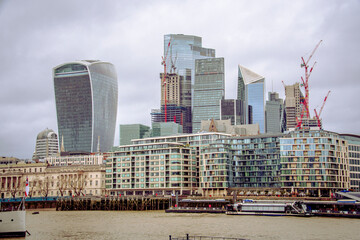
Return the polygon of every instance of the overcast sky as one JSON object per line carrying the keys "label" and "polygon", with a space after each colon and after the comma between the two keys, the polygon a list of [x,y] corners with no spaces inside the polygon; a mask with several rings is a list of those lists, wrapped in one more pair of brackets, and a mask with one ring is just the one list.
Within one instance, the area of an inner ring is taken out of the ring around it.
{"label": "overcast sky", "polygon": [[298,82],[304,73],[300,66],[301,56],[308,57],[319,41],[323,40],[311,62],[318,61],[310,79],[310,109],[320,108],[327,91],[331,92],[322,114],[325,129],[341,133],[360,134],[359,92],[360,88],[360,1],[355,0],[293,1],[226,1],[222,0],[210,1],[92,1],[88,0],[80,1],[68,0],[54,1],[0,0],[0,156],[12,156],[20,158],[31,158],[34,151],[37,134],[47,127],[57,132],[57,122],[52,73],[52,68],[65,62],[84,59],[97,59],[114,63],[118,75],[119,89],[118,113],[115,146],[119,143],[118,124],[140,123],[150,125],[150,110],[160,106],[160,91],[159,74],[162,70],[161,59],[163,52],[163,36],[169,33],[202,36],[203,47],[216,49],[216,57],[225,57],[226,98],[235,98],[237,86],[237,66],[240,64],[265,77],[267,92],[273,90],[284,96],[284,88],[281,81],[288,85]]}

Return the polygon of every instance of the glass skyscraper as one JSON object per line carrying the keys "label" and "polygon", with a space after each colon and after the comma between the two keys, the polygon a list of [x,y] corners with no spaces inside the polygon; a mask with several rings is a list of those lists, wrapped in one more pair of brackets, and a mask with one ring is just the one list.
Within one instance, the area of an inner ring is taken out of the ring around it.
{"label": "glass skyscraper", "polygon": [[266,119],[265,117],[266,123],[266,133],[279,133],[283,132],[284,128],[284,110],[283,99],[279,98],[279,94],[275,92],[269,92],[268,95],[268,101],[266,101],[265,113]]}
{"label": "glass skyscraper", "polygon": [[109,151],[113,145],[114,141],[116,119],[117,113],[118,89],[117,77],[115,69],[111,63],[99,61],[85,60],[66,63],[60,65],[53,68],[53,75],[58,124],[59,138],[64,144],[65,152],[94,152],[98,150],[102,152]]}
{"label": "glass skyscraper", "polygon": [[169,48],[167,60],[167,72],[170,73],[171,71],[171,59],[175,65],[176,69],[175,72],[182,76],[187,77],[186,69],[191,69],[191,78],[192,84],[194,84],[195,72],[195,59],[214,58],[215,56],[215,50],[208,48],[202,48],[202,38],[197,36],[188,35],[180,34],[169,34],[164,36],[164,53],[166,53],[170,39],[171,39],[171,43]]}
{"label": "glass skyscraper", "polygon": [[195,78],[194,93],[193,118],[193,133],[197,133],[201,127],[201,120],[212,120],[210,119],[219,120],[220,118],[220,102],[224,97],[225,88],[224,71],[224,58],[210,58],[208,59],[200,59],[195,61]]}
{"label": "glass skyscraper", "polygon": [[260,128],[260,132],[263,133],[265,132],[265,109],[264,105],[265,99],[265,78],[240,65],[239,64],[238,73],[238,99],[244,101],[245,117],[245,123],[250,124],[258,123]]}

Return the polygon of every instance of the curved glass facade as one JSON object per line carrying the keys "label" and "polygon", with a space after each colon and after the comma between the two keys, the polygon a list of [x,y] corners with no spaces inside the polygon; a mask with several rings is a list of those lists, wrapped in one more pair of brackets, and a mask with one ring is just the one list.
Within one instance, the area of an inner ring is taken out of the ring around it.
{"label": "curved glass facade", "polygon": [[58,124],[59,135],[59,139],[64,141],[64,145],[65,151],[75,151],[96,152],[99,144],[101,152],[110,150],[113,145],[114,139],[117,110],[118,86],[116,73],[113,65],[109,63],[97,61],[80,61],[82,62],[67,63],[54,68],[53,74],[54,78],[54,85]]}
{"label": "curved glass facade", "polygon": [[176,57],[176,73],[182,76],[186,77],[187,73],[186,71],[189,70],[191,71],[191,78],[192,84],[194,84],[195,74],[195,59],[215,58],[215,50],[210,48],[206,48],[202,47],[202,38],[197,36],[178,34],[169,34],[164,36],[164,52],[165,54],[170,40],[171,38],[171,42],[166,63],[168,68],[168,72],[171,72],[171,59],[175,62]]}

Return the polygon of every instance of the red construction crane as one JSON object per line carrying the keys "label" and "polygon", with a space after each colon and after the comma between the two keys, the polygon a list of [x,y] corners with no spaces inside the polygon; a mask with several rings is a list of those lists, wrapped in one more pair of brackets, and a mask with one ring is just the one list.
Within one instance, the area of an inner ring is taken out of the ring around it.
{"label": "red construction crane", "polygon": [[304,87],[305,91],[305,96],[303,102],[302,100],[303,109],[302,107],[301,119],[297,121],[297,128],[301,128],[302,122],[304,115],[306,115],[306,119],[310,119],[309,102],[309,83],[308,85],[309,78],[316,63],[316,61],[310,69],[308,64],[310,60],[319,46],[322,41],[321,39],[310,55],[306,63],[303,57],[301,57],[302,62],[300,66],[305,68],[305,80],[302,76],[301,78],[302,82],[302,86]]}
{"label": "red construction crane", "polygon": [[315,115],[318,123],[318,127],[320,128],[322,127],[321,125],[320,116],[322,112],[324,106],[331,91],[328,91],[328,92],[325,98],[324,99],[323,103],[320,109],[319,113],[317,113],[316,109],[314,109]]}
{"label": "red construction crane", "polygon": [[168,54],[169,49],[171,44],[171,37],[170,39],[164,56],[162,56],[162,61],[161,63],[164,67],[164,72],[162,82],[164,90],[164,99],[165,117],[165,122],[167,122],[167,99],[166,80],[167,69],[166,68],[166,62]]}
{"label": "red construction crane", "polygon": [[177,52],[174,60],[173,62],[172,54],[170,52],[171,67],[171,73],[176,73],[176,66],[177,56]]}

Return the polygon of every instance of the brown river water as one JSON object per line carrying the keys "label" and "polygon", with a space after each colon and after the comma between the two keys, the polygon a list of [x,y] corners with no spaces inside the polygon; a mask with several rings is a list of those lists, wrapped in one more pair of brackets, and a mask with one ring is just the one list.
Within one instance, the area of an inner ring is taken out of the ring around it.
{"label": "brown river water", "polygon": [[153,240],[161,239],[168,240],[170,235],[173,237],[184,237],[186,233],[193,235],[198,235],[242,238],[251,240],[260,239],[354,239],[360,239],[360,219],[333,218],[315,217],[308,218],[296,217],[239,216],[230,216],[223,214],[201,214],[167,213],[163,211],[65,211],[45,210],[35,215],[31,214],[36,210],[28,210],[26,217],[26,228],[32,234],[26,237],[26,240],[37,239],[122,239],[126,240],[139,239],[148,239]]}

